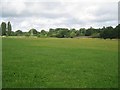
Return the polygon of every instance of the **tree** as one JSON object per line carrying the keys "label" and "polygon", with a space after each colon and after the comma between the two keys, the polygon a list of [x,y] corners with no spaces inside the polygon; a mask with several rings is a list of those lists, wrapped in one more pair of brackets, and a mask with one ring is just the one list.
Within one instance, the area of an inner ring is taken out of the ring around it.
{"label": "tree", "polygon": [[57,28],[56,30],[57,34],[56,37],[61,38],[68,38],[69,36],[69,30],[66,28]]}
{"label": "tree", "polygon": [[115,38],[114,35],[114,30],[112,26],[106,28],[108,31],[108,38],[112,39]]}
{"label": "tree", "polygon": [[40,34],[43,36],[47,36],[47,32],[45,30],[41,30]]}
{"label": "tree", "polygon": [[15,35],[20,36],[24,33],[20,30],[17,30],[15,33]]}
{"label": "tree", "polygon": [[95,34],[95,29],[91,27],[87,29],[85,33],[85,36],[91,36],[94,32]]}
{"label": "tree", "polygon": [[114,32],[115,38],[120,38],[120,24],[115,27]]}
{"label": "tree", "polygon": [[38,31],[35,29],[33,28],[29,30],[30,35],[37,35]]}
{"label": "tree", "polygon": [[112,39],[116,37],[113,35],[115,35],[113,27],[109,26],[110,27],[103,28],[103,29],[100,34],[100,37],[105,39],[109,38]]}
{"label": "tree", "polygon": [[15,32],[13,31],[11,31],[11,36],[15,36]]}
{"label": "tree", "polygon": [[92,30],[88,29],[89,30],[86,30],[85,36],[91,36],[92,34]]}
{"label": "tree", "polygon": [[48,34],[49,37],[55,37],[56,35],[56,33],[54,29],[50,28]]}
{"label": "tree", "polygon": [[76,33],[76,36],[84,36],[86,32],[85,28],[83,28],[79,29]]}
{"label": "tree", "polygon": [[76,36],[76,33],[73,31],[71,31],[70,36],[72,38]]}
{"label": "tree", "polygon": [[6,23],[4,22],[2,22],[1,25],[2,36],[6,35]]}
{"label": "tree", "polygon": [[12,27],[10,22],[8,22],[8,25],[7,30],[8,28],[7,35],[10,36],[11,35]]}

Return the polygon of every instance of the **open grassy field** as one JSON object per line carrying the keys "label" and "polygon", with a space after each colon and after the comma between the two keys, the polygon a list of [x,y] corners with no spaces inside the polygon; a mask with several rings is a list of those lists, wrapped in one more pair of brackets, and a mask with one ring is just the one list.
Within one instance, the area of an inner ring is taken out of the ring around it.
{"label": "open grassy field", "polygon": [[26,87],[29,88],[60,88],[60,87],[64,88],[68,87],[69,88],[113,88],[118,87],[118,44],[117,40],[113,40],[93,39],[79,39],[75,38],[71,39],[67,39],[47,38],[3,38],[3,44],[2,42],[3,48],[3,56],[3,88],[15,87],[17,88],[21,87],[22,88]]}

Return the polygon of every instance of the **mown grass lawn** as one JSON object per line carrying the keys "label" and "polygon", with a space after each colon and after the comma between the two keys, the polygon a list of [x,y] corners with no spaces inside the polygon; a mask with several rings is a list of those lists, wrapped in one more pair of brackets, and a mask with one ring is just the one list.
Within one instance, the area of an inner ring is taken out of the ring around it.
{"label": "mown grass lawn", "polygon": [[69,39],[47,38],[3,38],[2,44],[3,72],[3,88],[8,88],[12,87],[17,88],[60,88],[109,88],[114,88],[118,87],[118,41],[116,40],[91,39]]}

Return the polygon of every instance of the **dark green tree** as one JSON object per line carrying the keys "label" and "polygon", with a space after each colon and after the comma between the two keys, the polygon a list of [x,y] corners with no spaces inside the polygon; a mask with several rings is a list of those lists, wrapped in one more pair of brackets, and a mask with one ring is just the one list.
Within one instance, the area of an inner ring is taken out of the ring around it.
{"label": "dark green tree", "polygon": [[76,33],[76,36],[84,36],[86,32],[86,29],[84,28],[79,29]]}
{"label": "dark green tree", "polygon": [[49,37],[56,37],[56,33],[54,29],[50,28],[48,34]]}
{"label": "dark green tree", "polygon": [[75,31],[71,31],[70,34],[70,38],[74,38],[76,35]]}
{"label": "dark green tree", "polygon": [[11,31],[11,36],[16,36],[14,31]]}
{"label": "dark green tree", "polygon": [[87,29],[85,33],[85,36],[91,36],[94,32],[95,34],[95,29],[91,27]]}
{"label": "dark green tree", "polygon": [[17,30],[15,33],[16,36],[20,36],[24,33],[20,30]]}
{"label": "dark green tree", "polygon": [[28,33],[31,35],[37,35],[38,31],[36,29],[32,28],[33,29],[30,29]]}
{"label": "dark green tree", "polygon": [[100,34],[100,37],[105,39],[110,38],[111,39],[115,38],[115,33],[113,32],[115,32],[113,27],[112,26],[108,26],[110,27],[103,28]]}
{"label": "dark green tree", "polygon": [[116,26],[114,30],[114,32],[115,38],[119,38],[120,40],[120,24]]}
{"label": "dark green tree", "polygon": [[65,38],[69,37],[69,30],[66,28],[58,28],[56,29],[57,35],[55,35],[59,38]]}
{"label": "dark green tree", "polygon": [[7,35],[10,36],[11,35],[12,27],[10,22],[9,20],[8,25],[7,30],[8,28]]}
{"label": "dark green tree", "polygon": [[4,22],[2,22],[1,25],[2,36],[6,35],[6,23]]}
{"label": "dark green tree", "polygon": [[47,36],[48,32],[47,34],[47,31],[43,30],[42,29],[40,33],[42,37],[43,36]]}

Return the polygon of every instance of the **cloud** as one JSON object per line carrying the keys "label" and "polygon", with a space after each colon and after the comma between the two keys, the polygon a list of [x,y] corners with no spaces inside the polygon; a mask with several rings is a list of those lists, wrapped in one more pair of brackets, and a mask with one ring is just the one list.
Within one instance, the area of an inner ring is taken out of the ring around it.
{"label": "cloud", "polygon": [[7,0],[3,2],[2,2],[0,6],[1,6],[0,9],[2,9],[2,18],[1,22],[4,21],[11,21],[11,22],[13,25],[13,30],[15,31],[18,29],[20,29],[24,31],[28,31],[31,28],[35,28],[40,31],[41,29],[45,29],[47,30],[50,28],[62,27],[73,28],[79,28],[83,27],[87,28],[91,26],[95,27],[110,26],[116,26],[118,21],[117,0],[114,1],[114,2],[111,0],[100,0],[99,2],[94,0],[91,3],[90,0],[75,0],[67,1],[69,0],[63,1],[64,0],[59,0],[53,1],[55,0],[46,1],[30,0],[32,1],[24,0],[24,1],[22,0],[16,3],[16,0],[11,1],[7,1]]}
{"label": "cloud", "polygon": [[120,2],[119,0],[118,7],[118,22],[120,25]]}

